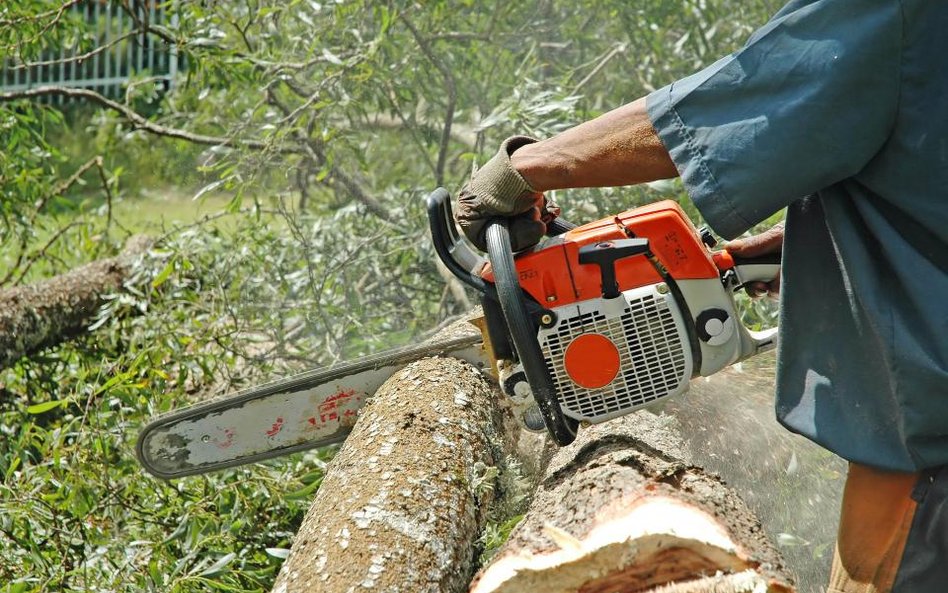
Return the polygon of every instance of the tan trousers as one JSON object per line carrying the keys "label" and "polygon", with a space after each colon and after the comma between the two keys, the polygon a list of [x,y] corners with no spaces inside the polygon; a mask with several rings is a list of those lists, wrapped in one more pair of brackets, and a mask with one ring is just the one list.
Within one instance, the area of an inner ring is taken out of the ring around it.
{"label": "tan trousers", "polygon": [[827,593],[890,593],[902,558],[917,503],[910,497],[920,474],[889,472],[851,462],[843,494],[840,524]]}

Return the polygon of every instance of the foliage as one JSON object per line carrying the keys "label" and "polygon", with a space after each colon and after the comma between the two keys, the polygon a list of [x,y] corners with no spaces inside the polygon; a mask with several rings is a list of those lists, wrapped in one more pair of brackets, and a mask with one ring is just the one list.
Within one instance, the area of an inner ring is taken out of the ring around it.
{"label": "foliage", "polygon": [[[144,477],[131,455],[136,429],[154,413],[259,380],[407,342],[468,305],[445,289],[425,237],[421,197],[437,184],[455,189],[507,134],[528,132],[543,137],[644,94],[732,50],[776,7],[774,2],[544,1],[533,3],[310,1],[223,0],[167,3],[176,20],[138,25],[179,52],[188,68],[172,92],[159,96],[143,74],[117,108],[98,102],[64,108],[26,100],[0,102],[0,287],[30,282],[116,251],[139,220],[119,219],[112,209],[145,200],[130,189],[186,187],[200,198],[223,194],[228,202],[219,213],[170,228],[154,228],[159,241],[125,288],[102,309],[95,331],[0,372],[0,581],[11,591],[247,591],[268,589],[331,450],[167,484]],[[0,45],[14,61],[37,60],[42,47],[82,33],[86,25],[37,0],[20,0],[0,6]],[[558,197],[571,219],[582,220],[660,196],[684,198],[679,185],[574,192]]]}
{"label": "foliage", "polygon": [[485,566],[498,551],[502,545],[506,542],[513,529],[520,523],[524,516],[521,514],[512,517],[500,523],[489,523],[479,539],[478,544],[482,549],[478,562],[480,566]]}

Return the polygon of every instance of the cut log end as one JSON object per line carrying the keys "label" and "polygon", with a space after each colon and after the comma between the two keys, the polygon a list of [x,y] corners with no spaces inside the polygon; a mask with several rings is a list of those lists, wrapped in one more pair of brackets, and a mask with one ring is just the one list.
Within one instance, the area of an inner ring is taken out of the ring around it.
{"label": "cut log end", "polygon": [[[557,551],[536,555],[529,552],[514,554],[499,560],[481,576],[471,593],[507,593],[532,591],[594,593],[680,591],[778,591],[787,589],[771,588],[756,571],[758,564],[748,559],[716,519],[701,509],[671,498],[656,496],[635,499],[622,504],[626,509],[601,523],[581,540],[550,524],[544,525],[544,533],[559,547]],[[717,575],[709,580],[703,575]],[[707,589],[712,584],[718,589]]]}
{"label": "cut log end", "polygon": [[537,590],[552,593],[671,593],[733,591],[764,592],[787,592],[793,590],[776,552],[762,536],[759,525],[740,500],[717,478],[687,464],[672,429],[665,420],[646,412],[586,430],[574,445],[557,452],[528,515],[490,565],[483,570],[472,585],[471,593],[518,593]]}

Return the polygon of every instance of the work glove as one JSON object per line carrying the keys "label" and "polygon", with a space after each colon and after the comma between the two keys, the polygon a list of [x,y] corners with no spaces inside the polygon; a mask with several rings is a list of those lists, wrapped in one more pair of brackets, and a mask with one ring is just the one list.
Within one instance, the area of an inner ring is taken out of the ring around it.
{"label": "work glove", "polygon": [[473,174],[470,180],[461,190],[457,202],[456,219],[467,238],[480,249],[486,251],[486,225],[491,218],[506,217],[513,250],[518,251],[536,244],[543,236],[549,223],[559,215],[559,210],[554,203],[532,188],[527,182],[512,166],[510,158],[514,151],[523,146],[538,141],[524,136],[515,136],[503,141],[498,153]]}
{"label": "work glove", "polygon": [[[724,247],[727,251],[736,256],[751,258],[776,253],[782,253],[784,234],[784,223],[781,222],[760,234],[727,242]],[[772,281],[768,282],[759,281],[750,283],[745,287],[745,291],[752,297],[756,298],[766,294],[771,298],[776,298],[780,291],[780,275],[778,274]]]}

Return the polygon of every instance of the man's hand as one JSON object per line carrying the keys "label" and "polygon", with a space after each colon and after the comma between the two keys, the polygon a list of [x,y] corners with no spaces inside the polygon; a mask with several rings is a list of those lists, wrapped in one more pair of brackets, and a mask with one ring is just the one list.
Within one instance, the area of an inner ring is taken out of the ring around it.
{"label": "man's hand", "polygon": [[459,194],[456,211],[456,218],[463,232],[479,249],[486,250],[486,224],[491,218],[507,217],[513,250],[517,251],[527,248],[537,243],[546,231],[546,225],[560,213],[553,203],[546,201],[542,193],[536,191],[511,164],[510,155],[521,146],[534,143],[535,139],[516,135],[504,141],[498,153],[473,174],[469,183],[464,186]]}
{"label": "man's hand", "polygon": [[[751,258],[774,253],[782,253],[784,233],[784,223],[781,222],[761,234],[728,242],[724,247],[734,256]],[[780,278],[779,273],[775,279],[769,282],[756,282],[750,283],[744,288],[749,295],[756,298],[767,294],[774,299],[779,294],[780,288]]]}

